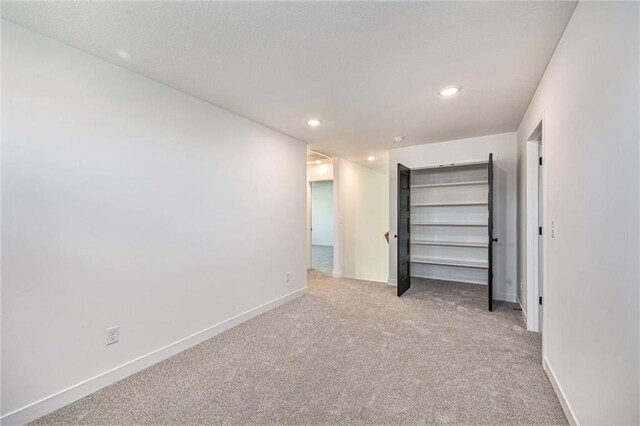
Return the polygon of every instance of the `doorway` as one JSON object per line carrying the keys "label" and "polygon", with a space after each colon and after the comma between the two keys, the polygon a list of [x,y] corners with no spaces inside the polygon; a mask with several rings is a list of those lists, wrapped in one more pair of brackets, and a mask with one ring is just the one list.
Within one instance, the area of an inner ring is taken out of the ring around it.
{"label": "doorway", "polygon": [[542,332],[543,327],[543,307],[545,251],[545,237],[549,234],[545,222],[544,208],[545,204],[545,173],[546,159],[544,155],[544,128],[542,119],[526,142],[527,192],[527,250],[527,328],[532,331]]}
{"label": "doorway", "polygon": [[410,168],[398,163],[397,168],[397,223],[395,236],[397,251],[397,295],[400,296],[410,288],[412,278],[487,285],[487,309],[492,312],[494,305],[493,295],[494,281],[494,244],[499,240],[494,235],[494,154],[489,152],[487,160],[468,161]]}
{"label": "doorway", "polygon": [[334,246],[333,217],[333,180],[318,181],[311,182],[311,266],[312,268],[325,274],[331,276],[333,271],[333,250]]}

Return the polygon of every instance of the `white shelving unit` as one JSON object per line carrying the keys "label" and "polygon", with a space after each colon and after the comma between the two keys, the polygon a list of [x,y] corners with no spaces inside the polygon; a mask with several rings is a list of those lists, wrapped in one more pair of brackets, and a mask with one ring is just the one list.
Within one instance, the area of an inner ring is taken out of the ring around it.
{"label": "white shelving unit", "polygon": [[488,181],[487,177],[488,161],[477,162],[428,168],[411,169],[410,194],[411,276],[415,277],[483,284],[487,285],[488,253]]}
{"label": "white shelving unit", "polygon": [[440,203],[436,203],[414,204],[410,206],[412,207],[437,207],[458,206],[463,206],[484,205],[488,205],[488,203],[486,202],[444,202]]}
{"label": "white shelving unit", "polygon": [[484,261],[457,260],[455,259],[431,258],[424,258],[415,256],[410,259],[414,263],[431,264],[435,265],[452,266],[467,267],[471,268],[488,269],[488,263]]}
{"label": "white shelving unit", "polygon": [[412,189],[417,188],[430,188],[445,187],[468,186],[483,185],[487,185],[489,181],[483,180],[479,181],[459,182],[436,183],[436,184],[412,185],[411,186]]}
{"label": "white shelving unit", "polygon": [[471,247],[484,248],[488,247],[488,243],[480,243],[482,242],[474,243],[463,242],[449,241],[428,241],[412,240],[410,244],[425,245],[440,246],[463,247]]}
{"label": "white shelving unit", "polygon": [[439,226],[456,227],[460,226],[465,227],[484,227],[489,226],[485,223],[476,223],[454,222],[416,222],[411,224],[414,226]]}

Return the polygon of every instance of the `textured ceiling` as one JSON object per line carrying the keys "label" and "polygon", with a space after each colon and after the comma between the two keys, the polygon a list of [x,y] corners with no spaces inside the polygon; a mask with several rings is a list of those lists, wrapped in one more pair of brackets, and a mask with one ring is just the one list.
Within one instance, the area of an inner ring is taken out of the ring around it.
{"label": "textured ceiling", "polygon": [[[511,131],[515,130],[572,13],[576,2],[133,2],[2,2],[2,17],[73,46],[309,143],[312,149],[331,155],[339,155],[370,167],[384,168],[385,151],[396,146],[393,136],[405,135],[403,146]],[[436,92],[451,83],[464,87],[456,97],[442,98]],[[309,129],[305,121],[313,116],[323,120],[323,126]],[[375,163],[366,161],[368,154],[377,156]]]}

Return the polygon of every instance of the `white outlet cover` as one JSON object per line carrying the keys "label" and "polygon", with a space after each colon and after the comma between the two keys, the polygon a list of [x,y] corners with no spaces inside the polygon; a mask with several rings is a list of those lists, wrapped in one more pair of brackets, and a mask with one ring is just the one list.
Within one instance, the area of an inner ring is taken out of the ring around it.
{"label": "white outlet cover", "polygon": [[119,341],[119,326],[115,326],[107,328],[106,333],[106,345],[109,345],[115,343]]}

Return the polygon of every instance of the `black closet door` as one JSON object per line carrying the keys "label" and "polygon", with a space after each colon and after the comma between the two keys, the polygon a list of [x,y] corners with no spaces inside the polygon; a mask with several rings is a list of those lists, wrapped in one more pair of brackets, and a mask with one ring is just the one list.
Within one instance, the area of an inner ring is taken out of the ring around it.
{"label": "black closet door", "polygon": [[397,183],[397,233],[395,236],[397,240],[397,295],[400,296],[410,288],[411,281],[410,272],[410,169],[401,164],[398,164]]}
{"label": "black closet door", "polygon": [[493,241],[497,242],[497,238],[494,240],[493,233],[493,218],[494,214],[493,195],[493,153],[489,154],[488,171],[488,208],[489,212],[488,225],[488,236],[489,240],[488,247],[488,310],[493,311]]}

